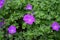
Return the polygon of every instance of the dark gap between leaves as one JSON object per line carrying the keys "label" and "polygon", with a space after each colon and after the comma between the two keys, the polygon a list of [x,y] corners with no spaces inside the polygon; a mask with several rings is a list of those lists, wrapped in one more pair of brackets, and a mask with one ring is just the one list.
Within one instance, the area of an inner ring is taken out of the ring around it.
{"label": "dark gap between leaves", "polygon": [[27,30],[27,28],[23,29],[22,28],[23,20],[22,22],[23,18],[17,20],[16,21],[19,25],[20,26],[17,30],[17,32],[23,31],[22,32]]}

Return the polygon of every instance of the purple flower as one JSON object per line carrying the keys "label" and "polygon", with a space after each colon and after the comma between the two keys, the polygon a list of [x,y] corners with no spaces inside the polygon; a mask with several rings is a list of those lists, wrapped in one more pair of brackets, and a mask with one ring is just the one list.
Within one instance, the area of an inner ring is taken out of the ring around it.
{"label": "purple flower", "polygon": [[8,28],[8,32],[11,34],[17,33],[16,32],[16,27],[12,25]]}
{"label": "purple flower", "polygon": [[0,19],[3,21],[0,21],[0,27],[1,27],[5,24],[4,19],[5,18]]}
{"label": "purple flower", "polygon": [[4,24],[4,22],[0,22],[0,26],[1,28]]}
{"label": "purple flower", "polygon": [[53,30],[59,31],[59,24],[57,22],[53,22],[51,26]]}
{"label": "purple flower", "polygon": [[32,25],[33,23],[34,21],[35,23],[35,17],[33,15],[27,14],[23,17],[23,19],[25,22],[26,23]]}
{"label": "purple flower", "polygon": [[0,0],[0,8],[2,8],[5,2],[5,0]]}
{"label": "purple flower", "polygon": [[26,4],[28,5],[24,8],[27,10],[32,10],[32,5],[30,4]]}

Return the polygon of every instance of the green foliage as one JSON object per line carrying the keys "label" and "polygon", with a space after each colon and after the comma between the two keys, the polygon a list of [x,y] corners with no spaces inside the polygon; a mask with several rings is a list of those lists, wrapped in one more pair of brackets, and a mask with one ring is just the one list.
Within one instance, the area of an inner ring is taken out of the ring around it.
{"label": "green foliage", "polygon": [[[56,31],[54,31],[51,29],[51,24],[53,21],[56,21],[60,23],[60,0],[6,0],[5,5],[3,6],[3,8],[0,9],[0,18],[2,18],[2,17],[5,18],[5,25],[1,28],[2,30],[0,30],[0,40],[8,40],[9,39],[9,40],[13,40],[14,39],[14,40],[60,40],[60,38],[59,38],[60,36],[59,35],[60,35],[60,31],[56,32]],[[23,17],[26,13],[29,13],[29,14],[32,13],[32,11],[34,11],[34,16],[36,20],[35,23],[33,23],[32,25],[25,24],[23,20]],[[7,29],[10,25],[15,25],[17,29],[17,31],[16,34],[13,35],[8,34],[8,32]],[[32,11],[25,10],[24,8],[28,3],[32,4],[33,7],[33,10]],[[18,30],[18,29],[20,29]],[[3,30],[3,31],[2,31]]]}

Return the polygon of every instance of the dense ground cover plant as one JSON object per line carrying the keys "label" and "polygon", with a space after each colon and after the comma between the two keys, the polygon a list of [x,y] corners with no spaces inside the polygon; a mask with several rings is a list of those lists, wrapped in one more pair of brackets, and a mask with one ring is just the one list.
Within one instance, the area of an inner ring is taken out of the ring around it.
{"label": "dense ground cover plant", "polygon": [[[0,40],[60,40],[60,0],[0,0]],[[24,20],[24,16],[25,16],[28,15],[30,16],[27,16],[27,20],[26,17]]]}

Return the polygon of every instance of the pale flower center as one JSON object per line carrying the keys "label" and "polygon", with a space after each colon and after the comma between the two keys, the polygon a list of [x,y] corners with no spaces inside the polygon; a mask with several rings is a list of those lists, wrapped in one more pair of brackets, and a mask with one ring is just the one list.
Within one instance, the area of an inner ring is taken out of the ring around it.
{"label": "pale flower center", "polygon": [[31,22],[31,19],[29,19],[29,22]]}
{"label": "pale flower center", "polygon": [[14,30],[11,30],[11,32],[14,32]]}

